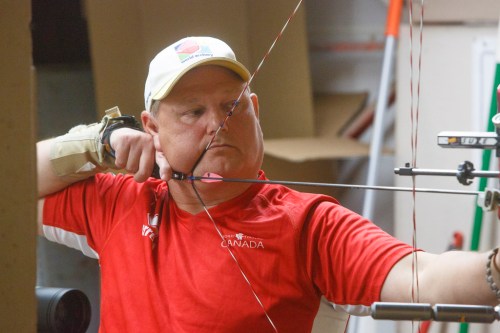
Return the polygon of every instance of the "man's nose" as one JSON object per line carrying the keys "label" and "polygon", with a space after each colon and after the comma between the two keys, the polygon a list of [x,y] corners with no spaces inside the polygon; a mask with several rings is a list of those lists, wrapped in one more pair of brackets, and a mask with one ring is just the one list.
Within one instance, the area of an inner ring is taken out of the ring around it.
{"label": "man's nose", "polygon": [[208,131],[209,129],[210,134],[212,134],[219,130],[228,130],[228,126],[227,121],[228,116],[226,111],[220,108],[215,108],[211,110],[210,115],[210,120]]}

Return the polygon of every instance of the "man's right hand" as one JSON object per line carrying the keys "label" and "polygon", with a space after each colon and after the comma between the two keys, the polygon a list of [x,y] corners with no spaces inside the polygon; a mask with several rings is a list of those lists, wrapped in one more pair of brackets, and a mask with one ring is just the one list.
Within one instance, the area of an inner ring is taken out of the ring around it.
{"label": "man's right hand", "polygon": [[[118,169],[122,169],[134,175],[134,179],[138,182],[143,182],[152,175],[155,164],[156,157],[156,153],[153,142],[153,138],[150,134],[132,129],[126,128],[120,128],[112,132],[110,138],[110,144],[115,152],[115,164]],[[168,164],[165,159],[164,163],[163,168],[168,168]]]}
{"label": "man's right hand", "polygon": [[152,176],[154,169],[157,176],[166,182],[172,178],[172,170],[167,160],[162,152],[155,149],[154,145],[153,138],[150,134],[132,129],[126,128],[122,128],[113,131],[110,137],[110,144],[115,152],[115,164],[119,169],[123,169],[134,175],[134,179],[138,182],[144,182],[148,177]]}

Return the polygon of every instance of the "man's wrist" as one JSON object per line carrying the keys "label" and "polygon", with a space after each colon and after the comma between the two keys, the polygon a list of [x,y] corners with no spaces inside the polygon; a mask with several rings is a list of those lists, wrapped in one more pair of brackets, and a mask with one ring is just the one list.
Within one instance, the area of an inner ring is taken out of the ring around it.
{"label": "man's wrist", "polygon": [[136,130],[143,131],[141,126],[139,122],[132,116],[126,115],[120,116],[109,119],[107,124],[103,131],[99,142],[103,145],[105,154],[114,159],[115,157],[115,151],[111,145],[110,141],[111,135],[115,130],[123,128],[128,128]]}
{"label": "man's wrist", "polygon": [[486,280],[491,290],[495,295],[497,300],[500,301],[500,289],[497,283],[499,281],[500,273],[500,268],[499,270],[500,265],[497,261],[499,256],[498,254],[499,248],[495,248],[489,253],[486,268]]}
{"label": "man's wrist", "polygon": [[65,181],[72,182],[78,181],[94,175],[107,169],[115,169],[114,157],[106,152],[106,149],[101,140],[105,130],[114,123],[113,119],[118,119],[122,116],[117,106],[106,111],[106,114],[100,122],[89,125],[79,125],[74,127],[66,134],[55,138],[52,145],[50,156],[51,163],[55,174]]}

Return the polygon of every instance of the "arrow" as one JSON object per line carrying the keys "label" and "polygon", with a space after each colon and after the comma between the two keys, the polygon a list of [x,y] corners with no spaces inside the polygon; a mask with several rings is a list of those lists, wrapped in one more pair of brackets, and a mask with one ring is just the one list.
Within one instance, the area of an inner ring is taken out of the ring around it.
{"label": "arrow", "polygon": [[447,194],[470,195],[478,195],[482,192],[476,191],[450,190],[442,189],[422,188],[402,187],[380,186],[357,185],[347,184],[327,183],[309,182],[297,181],[275,180],[252,179],[230,178],[225,178],[215,173],[208,172],[201,176],[190,176],[174,171],[172,179],[179,180],[200,181],[206,183],[226,182],[241,183],[277,184],[291,186],[315,186],[320,187],[341,188],[365,190],[399,191],[408,192],[413,192]]}

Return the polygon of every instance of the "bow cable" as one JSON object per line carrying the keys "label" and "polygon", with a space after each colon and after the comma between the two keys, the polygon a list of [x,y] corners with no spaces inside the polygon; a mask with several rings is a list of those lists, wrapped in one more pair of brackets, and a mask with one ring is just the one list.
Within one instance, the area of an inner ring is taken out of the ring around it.
{"label": "bow cable", "polygon": [[[424,7],[424,0],[420,0],[420,23],[419,30],[420,34],[419,39],[418,66],[418,71],[416,91],[416,96],[414,96],[414,88],[413,83],[414,79],[413,48],[413,0],[409,0],[409,17],[410,47],[410,103],[411,139],[412,167],[416,169],[417,157],[418,135],[418,125],[420,106],[420,90],[422,61],[423,29]],[[412,271],[411,294],[411,299],[412,303],[419,303],[419,287],[418,266],[417,243],[417,228],[416,205],[416,178],[414,174],[412,177],[412,223],[413,227],[412,234]]]}

